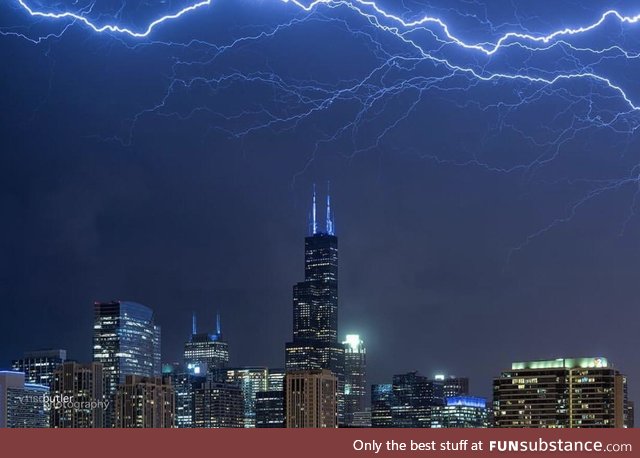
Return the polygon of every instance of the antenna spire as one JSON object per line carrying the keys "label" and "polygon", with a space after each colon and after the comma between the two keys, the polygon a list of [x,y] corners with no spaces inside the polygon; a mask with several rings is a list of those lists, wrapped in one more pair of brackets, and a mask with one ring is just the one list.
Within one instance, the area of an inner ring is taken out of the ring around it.
{"label": "antenna spire", "polygon": [[327,234],[331,235],[335,235],[335,231],[334,224],[332,218],[331,212],[330,191],[330,182],[327,182],[327,190],[326,213],[326,230]]}
{"label": "antenna spire", "polygon": [[217,312],[216,319],[216,332],[219,337],[221,334],[221,321],[220,314],[221,313]]}
{"label": "antenna spire", "polygon": [[196,317],[196,313],[194,311],[192,314],[192,335],[198,334],[197,333]]}
{"label": "antenna spire", "polygon": [[316,187],[314,183],[313,188],[312,213],[311,235],[313,235],[317,234],[318,230],[317,223],[317,216],[316,195]]}

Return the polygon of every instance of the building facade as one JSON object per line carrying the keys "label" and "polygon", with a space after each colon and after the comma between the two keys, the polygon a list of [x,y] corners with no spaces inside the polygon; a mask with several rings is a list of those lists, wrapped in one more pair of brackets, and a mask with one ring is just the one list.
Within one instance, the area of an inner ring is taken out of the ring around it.
{"label": "building facade", "polygon": [[437,396],[444,399],[453,397],[463,396],[469,394],[469,379],[466,377],[448,376],[441,374],[434,376]]}
{"label": "building facade", "polygon": [[115,424],[117,428],[170,428],[175,426],[175,394],[169,379],[164,379],[160,377],[145,377],[134,375],[126,375],[125,382],[118,386],[115,399]]}
{"label": "building facade", "polygon": [[115,301],[106,303],[96,302],[94,306],[95,315],[93,341],[93,361],[102,363],[108,383],[108,390],[114,392],[117,385],[124,382],[126,375],[138,375],[144,377],[156,377],[161,375],[160,350],[160,327],[155,324],[152,310],[145,306],[134,302]]}
{"label": "building facade", "polygon": [[193,394],[192,377],[187,371],[185,366],[180,363],[165,363],[162,368],[162,375],[164,379],[169,378],[175,394],[175,426],[178,428],[192,428],[192,412]]}
{"label": "building facade", "polygon": [[269,369],[267,379],[267,390],[257,392],[255,399],[255,419],[257,428],[285,428],[284,411],[284,389],[285,369]]}
{"label": "building facade", "polygon": [[256,393],[268,390],[269,369],[265,367],[249,367],[244,368],[229,369],[226,371],[227,375],[226,379],[227,383],[235,384],[241,388],[243,394],[244,404],[244,425],[247,429],[256,427]]}
{"label": "building facade", "polygon": [[393,402],[391,407],[392,419],[394,428],[426,428],[430,427],[431,421],[431,407],[435,404],[436,396],[434,384],[428,377],[420,375],[416,372],[408,372],[410,373],[394,375],[392,384],[393,390]]}
{"label": "building facade", "polygon": [[284,392],[281,390],[273,390],[271,391],[264,391],[256,393],[255,408],[256,415],[255,416],[256,428],[285,428],[284,399]]}
{"label": "building facade", "polygon": [[0,428],[49,428],[49,411],[48,404],[49,388],[41,385],[26,383],[24,372],[6,371],[0,371]]}
{"label": "building facade", "polygon": [[462,396],[468,394],[469,378],[449,376],[438,374],[432,379],[414,371],[403,374],[394,375],[391,384],[372,385],[371,402],[371,421],[373,427],[382,428],[432,428],[434,423],[438,423],[437,415],[446,405],[446,398],[453,396]]}
{"label": "building facade", "polygon": [[343,343],[345,350],[345,371],[344,394],[344,424],[347,426],[354,426],[355,418],[357,414],[365,412],[367,396],[366,367],[366,349],[359,335],[346,335],[346,339]]}
{"label": "building facade", "polygon": [[368,408],[363,411],[355,412],[353,415],[353,420],[349,427],[358,428],[372,428],[372,411]]}
{"label": "building facade", "polygon": [[60,349],[51,349],[49,350],[42,350],[25,352],[22,358],[18,359],[12,361],[12,370],[25,373],[25,383],[37,384],[50,387],[54,371],[66,360],[66,350]]}
{"label": "building facade", "polygon": [[338,409],[337,400],[338,380],[335,374],[326,368],[321,370],[312,370],[287,372],[285,379],[285,420],[287,428],[338,428]]}
{"label": "building facade", "polygon": [[55,399],[63,400],[67,399],[72,402],[61,402],[53,403],[51,407],[51,428],[104,428],[105,420],[110,401],[105,392],[106,380],[101,363],[80,364],[72,361],[67,361],[58,367],[54,373],[51,385],[51,396]]}
{"label": "building facade", "polygon": [[374,384],[371,388],[371,424],[373,428],[392,428],[393,426],[392,407],[394,398],[393,395],[393,384]]}
{"label": "building facade", "polygon": [[126,375],[135,375],[143,377],[157,377],[161,375],[161,360],[160,349],[161,331],[159,326],[155,324],[153,311],[149,307],[133,302],[113,301],[111,302],[95,302],[94,307],[93,348],[93,360],[102,364],[106,382],[105,392],[110,401],[105,421],[105,427],[113,427],[115,423],[115,396],[118,385],[124,383]]}
{"label": "building facade", "polygon": [[493,404],[495,427],[508,428],[623,428],[632,424],[632,419],[628,417],[629,407],[626,377],[610,365],[606,358],[595,357],[591,358],[567,358],[513,363],[511,369],[503,372],[498,378],[494,379],[493,388],[494,397]]}
{"label": "building facade", "polygon": [[269,369],[267,383],[267,391],[279,391],[284,392],[284,379],[286,373],[284,369]]}
{"label": "building facade", "polygon": [[198,428],[244,428],[245,424],[244,407],[244,402],[242,390],[238,385],[219,381],[216,377],[209,375],[210,376],[194,379],[193,392],[193,427]]}

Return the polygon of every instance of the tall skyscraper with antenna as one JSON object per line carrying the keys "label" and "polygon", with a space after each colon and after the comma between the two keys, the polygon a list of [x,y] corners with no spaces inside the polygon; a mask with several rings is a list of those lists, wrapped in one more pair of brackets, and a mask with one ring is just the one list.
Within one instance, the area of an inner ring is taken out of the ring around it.
{"label": "tall skyscraper with antenna", "polygon": [[305,239],[305,279],[293,286],[293,339],[285,345],[285,365],[287,372],[328,369],[338,377],[338,410],[341,417],[343,402],[342,395],[344,384],[344,346],[338,342],[338,239],[335,234],[335,229],[329,194],[326,200],[326,215],[324,229],[320,229],[318,222],[316,191],[314,186],[308,236]]}
{"label": "tall skyscraper with antenna", "polygon": [[192,375],[199,375],[204,376],[209,372],[220,369],[224,369],[228,365],[229,359],[228,343],[222,337],[220,314],[216,314],[216,331],[213,333],[203,332],[199,333],[197,328],[196,316],[194,312],[192,319],[192,334],[189,341],[185,343],[184,352],[184,358],[187,371]]}

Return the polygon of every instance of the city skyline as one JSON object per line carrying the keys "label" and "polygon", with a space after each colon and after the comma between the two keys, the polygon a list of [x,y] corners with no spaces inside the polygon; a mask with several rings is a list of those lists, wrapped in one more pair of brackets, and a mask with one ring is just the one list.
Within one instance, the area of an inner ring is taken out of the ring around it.
{"label": "city skyline", "polygon": [[[303,333],[309,333],[309,323],[299,321],[296,309],[299,300],[296,295],[303,295],[300,297],[306,297],[304,292],[300,293],[301,287],[307,284],[306,282],[312,280],[317,280],[325,278],[337,280],[337,239],[335,236],[335,228],[333,220],[335,216],[330,209],[330,195],[327,191],[326,200],[325,219],[322,228],[318,222],[322,217],[317,210],[316,191],[314,184],[311,205],[311,210],[309,216],[308,232],[305,244],[306,245],[305,264],[305,282],[299,283],[294,287],[293,297],[294,301],[294,343],[297,335],[303,336],[301,342],[306,343],[310,337]],[[221,324],[221,316],[218,308],[215,313],[215,331],[211,334],[202,330],[207,325],[198,327],[196,319],[197,313],[191,311],[191,330],[190,337],[185,341],[184,354],[184,359],[189,373],[193,373],[193,366],[202,365],[206,366],[208,363],[201,363],[205,360],[195,356],[188,356],[187,352],[190,345],[212,345],[216,346],[214,353],[207,353],[211,358],[220,359],[218,345],[224,345],[223,363],[219,366],[215,363],[216,367],[223,368],[232,368],[255,367],[259,366],[250,361],[229,363],[229,355],[233,353],[233,346],[229,350],[227,346],[227,341],[222,339]],[[132,307],[131,311],[138,314],[143,313],[147,320],[154,316],[153,309],[146,306],[134,302],[124,301],[101,302],[94,302],[94,306],[96,317],[100,316],[100,310],[106,307],[108,313],[121,307]],[[328,332],[326,339],[328,343],[333,343],[337,344],[339,339],[343,338],[337,333],[337,321],[332,322],[331,315],[327,315],[325,324],[320,324],[320,327],[312,332],[314,336],[310,342],[327,332]],[[332,255],[327,255],[326,249],[331,250],[334,242],[330,242],[325,247],[327,235],[330,239],[335,238],[335,264],[334,266],[329,268],[323,267],[326,255],[330,259]],[[426,370],[414,366],[406,369],[423,373],[428,377],[435,376],[443,371],[439,368],[434,369],[430,367]],[[490,395],[484,391],[481,384],[480,390],[473,384],[473,394],[478,394],[490,399]],[[155,372],[148,372],[142,371],[137,373],[150,376],[155,373],[159,374],[159,361],[156,360],[154,364]],[[283,356],[283,360],[274,364],[265,365],[262,367],[278,367],[286,365],[286,351]],[[172,359],[161,353],[161,360],[163,364],[172,361],[183,360],[178,358]],[[27,349],[24,351],[25,357],[31,354],[46,353],[37,351],[45,349]],[[349,335],[356,338],[365,337],[365,342],[367,341],[365,335],[353,335],[353,332],[347,332],[343,335],[348,339]],[[299,367],[309,369],[320,367],[309,363],[304,363]],[[371,386],[376,384],[376,382],[366,384],[367,396],[367,404],[369,404],[369,390]],[[157,329],[159,340],[159,331],[160,327],[157,322],[149,332],[154,332],[153,329]],[[319,253],[323,253],[316,259],[312,253],[317,249]],[[334,293],[336,302],[335,305],[337,313],[337,285]],[[465,361],[452,363],[458,365],[461,365],[464,369]],[[467,377],[464,372],[457,371],[457,375]],[[535,359],[555,359],[551,357],[541,358],[539,354]],[[71,357],[69,361],[77,361],[82,362],[84,361]],[[468,394],[468,378],[467,383],[466,391],[460,394]],[[631,384],[631,396],[633,393],[633,381]],[[328,295],[326,300],[330,302],[334,299],[331,299]],[[348,340],[343,342],[343,345],[350,344]],[[403,373],[407,371],[398,371],[393,374]],[[23,355],[19,355],[13,358],[15,360]],[[489,385],[491,385],[493,379],[489,379]],[[291,368],[295,370],[295,362]],[[389,379],[391,374],[387,374],[387,380]],[[345,378],[341,374],[338,379]],[[166,354],[171,354],[175,349],[172,350]],[[339,364],[344,365],[344,360]],[[319,302],[326,302],[324,299]],[[319,265],[319,270],[315,266]],[[323,291],[321,286],[319,291]],[[317,344],[321,344],[320,339]],[[337,314],[333,319],[336,320]],[[197,375],[201,372],[198,370]],[[194,342],[202,342],[199,344]],[[615,356],[612,360],[616,360]]]}

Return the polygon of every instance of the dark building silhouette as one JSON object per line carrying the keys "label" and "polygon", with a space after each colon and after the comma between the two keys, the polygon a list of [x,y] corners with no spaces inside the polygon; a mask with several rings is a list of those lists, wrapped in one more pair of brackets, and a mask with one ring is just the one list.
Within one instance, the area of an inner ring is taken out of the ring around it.
{"label": "dark building silhouette", "polygon": [[255,416],[256,428],[285,428],[284,401],[284,392],[281,390],[273,390],[271,391],[265,391],[256,393],[255,406]]}
{"label": "dark building silhouette", "polygon": [[450,398],[465,395],[469,393],[469,378],[464,377],[437,375],[435,378],[436,385],[442,385],[442,391],[437,391],[438,395],[444,398]]}
{"label": "dark building silhouette", "polygon": [[447,398],[468,395],[468,378],[448,377],[441,375],[437,375],[432,379],[414,372],[394,375],[392,384],[373,385],[371,396],[371,421],[373,427],[384,428],[388,427],[399,428],[432,428],[434,421],[434,414],[443,410]]}
{"label": "dark building silhouette", "polygon": [[431,407],[436,401],[436,396],[434,384],[430,381],[428,377],[420,375],[416,372],[412,372],[393,376],[393,403],[391,409],[394,428],[426,428],[430,427],[431,421]]}

